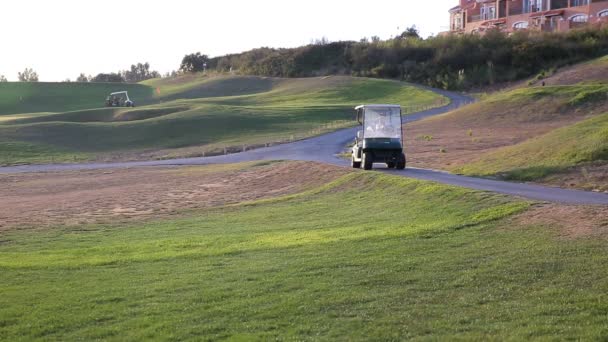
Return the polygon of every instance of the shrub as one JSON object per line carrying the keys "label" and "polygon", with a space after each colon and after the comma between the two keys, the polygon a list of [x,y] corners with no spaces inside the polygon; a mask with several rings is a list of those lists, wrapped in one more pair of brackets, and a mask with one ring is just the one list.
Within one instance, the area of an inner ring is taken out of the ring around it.
{"label": "shrub", "polygon": [[420,39],[407,34],[383,41],[378,39],[355,41],[325,42],[321,44],[312,44],[290,49],[260,48],[238,54],[228,55],[209,59],[209,67],[225,71],[232,68],[243,73],[265,76],[302,77],[339,73],[384,78],[395,78],[447,89],[466,89],[494,83],[517,80],[539,74],[539,80],[553,73],[555,68],[597,57],[608,52],[608,27],[589,27],[564,33],[545,33],[521,31],[509,36],[498,31],[491,31],[484,36],[474,35],[450,35]]}

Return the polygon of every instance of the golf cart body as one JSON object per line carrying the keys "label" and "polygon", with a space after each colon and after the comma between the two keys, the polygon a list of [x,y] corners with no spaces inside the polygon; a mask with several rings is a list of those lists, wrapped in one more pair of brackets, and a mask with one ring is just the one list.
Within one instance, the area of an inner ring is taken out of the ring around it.
{"label": "golf cart body", "polygon": [[388,168],[404,169],[406,161],[405,155],[403,151],[403,140],[401,124],[401,107],[398,105],[362,105],[355,108],[357,116],[357,120],[363,129],[358,131],[355,144],[352,149],[352,167],[357,168],[362,167],[367,170],[371,169],[374,163],[385,163]]}
{"label": "golf cart body", "polygon": [[134,102],[129,98],[128,93],[127,91],[119,91],[121,92],[116,92],[112,93],[108,96],[107,97],[105,103],[106,107],[134,107]]}

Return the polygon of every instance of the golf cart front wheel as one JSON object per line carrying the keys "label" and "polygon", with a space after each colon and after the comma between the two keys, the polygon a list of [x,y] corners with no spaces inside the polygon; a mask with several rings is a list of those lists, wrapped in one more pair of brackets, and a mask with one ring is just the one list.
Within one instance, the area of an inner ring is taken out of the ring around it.
{"label": "golf cart front wheel", "polygon": [[354,168],[360,168],[361,166],[361,162],[359,161],[360,162],[355,161],[354,155],[352,158],[351,156],[351,167]]}

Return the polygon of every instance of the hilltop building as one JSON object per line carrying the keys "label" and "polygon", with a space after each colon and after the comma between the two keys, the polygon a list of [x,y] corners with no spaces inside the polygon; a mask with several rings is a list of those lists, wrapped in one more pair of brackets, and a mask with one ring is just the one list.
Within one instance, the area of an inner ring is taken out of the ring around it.
{"label": "hilltop building", "polygon": [[450,10],[450,33],[483,33],[490,29],[497,29],[507,32],[512,32],[522,29],[550,32],[557,31],[565,31],[591,23],[608,22],[608,0],[460,0],[460,4]]}

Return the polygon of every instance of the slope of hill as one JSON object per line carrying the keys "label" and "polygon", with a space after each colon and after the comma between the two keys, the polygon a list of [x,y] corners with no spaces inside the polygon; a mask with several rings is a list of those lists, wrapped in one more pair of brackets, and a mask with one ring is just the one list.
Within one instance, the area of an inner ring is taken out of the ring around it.
{"label": "slope of hill", "polygon": [[[471,175],[495,176],[518,180],[532,180],[561,186],[574,187],[591,190],[608,190],[606,183],[606,158],[601,151],[606,148],[605,137],[604,116],[596,117],[608,111],[608,56],[561,69],[549,76],[540,77],[531,83],[539,86],[518,85],[484,96],[478,103],[442,116],[415,123],[406,129],[411,164],[424,167],[443,169]],[[545,82],[546,87],[540,86],[541,80]]]}
{"label": "slope of hill", "polygon": [[159,92],[154,94],[156,98],[161,98],[165,100],[206,98],[213,97],[224,97],[267,92],[271,90],[282,80],[280,79],[252,76],[237,76],[215,75],[208,76],[204,74],[199,73],[197,74],[186,74],[171,78],[152,79],[140,83],[143,85],[148,86]]}
{"label": "slope of hill", "polygon": [[571,172],[573,167],[578,166],[581,173],[583,167],[587,167],[591,170],[586,171],[586,175],[579,180],[579,184],[568,184],[572,186],[576,186],[596,190],[608,190],[608,174],[600,172],[592,172],[596,169],[606,170],[601,165],[608,164],[608,113],[582,121],[573,125],[557,129],[539,137],[533,138],[516,145],[502,148],[482,156],[474,162],[461,167],[457,171],[468,175],[489,176],[499,176],[506,179],[526,181],[530,180],[541,181],[551,175]]}
{"label": "slope of hill", "polygon": [[547,133],[554,129],[566,126],[608,111],[608,104],[604,98],[608,89],[608,85],[583,85],[523,88],[494,94],[483,99],[479,102],[444,115],[413,123],[405,128],[406,143],[412,164],[423,167],[446,169],[453,168],[473,161],[481,154],[506,146],[510,146]]}
{"label": "slope of hill", "polygon": [[45,112],[61,112],[103,107],[106,96],[113,92],[126,90],[137,103],[145,103],[151,100],[153,96],[153,89],[147,86],[138,84],[94,83],[77,83],[17,82],[0,83],[0,115]]}
{"label": "slope of hill", "polygon": [[582,83],[608,82],[608,56],[606,56],[587,62],[578,64],[560,69],[555,73],[544,77],[541,75],[535,85],[543,81],[544,81],[546,85],[572,85]]}
{"label": "slope of hill", "polygon": [[[158,80],[147,82],[159,88],[161,97],[154,100],[162,103],[131,109],[106,108],[40,115],[10,115],[11,119],[0,121],[0,164],[76,161],[96,159],[106,160],[145,159],[216,154],[272,143],[277,143],[319,134],[354,124],[352,107],[363,102],[385,102],[398,103],[404,106],[439,106],[446,103],[446,99],[431,92],[398,82],[348,77],[334,77],[299,79],[273,79],[223,76],[195,79],[178,89],[164,86],[172,80]],[[200,96],[194,99],[179,99],[165,102],[169,97]]]}

